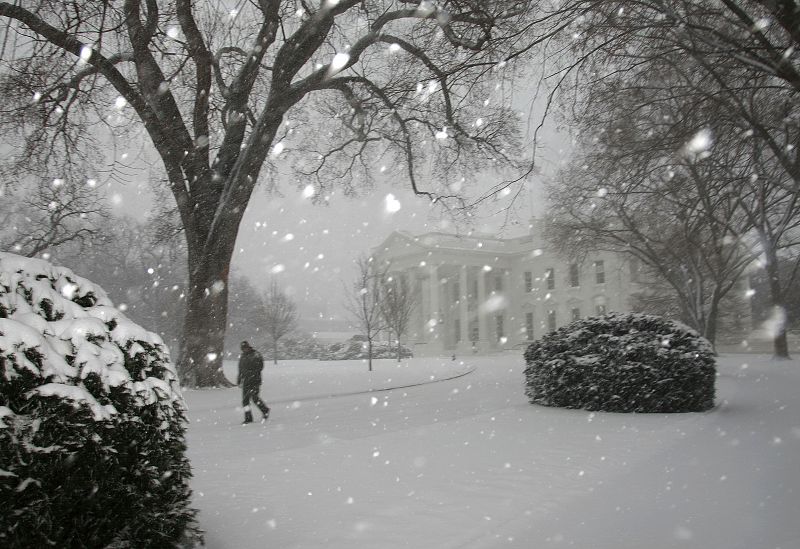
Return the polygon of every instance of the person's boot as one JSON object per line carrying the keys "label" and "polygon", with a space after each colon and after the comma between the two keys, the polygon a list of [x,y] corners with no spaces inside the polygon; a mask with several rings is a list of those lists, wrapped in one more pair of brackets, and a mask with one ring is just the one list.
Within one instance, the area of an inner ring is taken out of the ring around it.
{"label": "person's boot", "polygon": [[268,419],[270,411],[270,409],[263,401],[258,403],[257,404],[257,405],[263,416],[262,422],[264,422]]}
{"label": "person's boot", "polygon": [[253,421],[253,419],[252,412],[248,410],[248,411],[245,412],[245,417],[243,423],[244,424],[252,423]]}

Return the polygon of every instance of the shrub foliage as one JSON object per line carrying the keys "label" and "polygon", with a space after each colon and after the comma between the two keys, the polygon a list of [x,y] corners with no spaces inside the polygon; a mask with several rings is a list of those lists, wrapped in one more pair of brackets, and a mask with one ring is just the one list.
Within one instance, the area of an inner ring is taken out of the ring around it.
{"label": "shrub foliage", "polygon": [[[325,351],[320,354],[320,359],[329,361],[338,360],[366,360],[368,357],[368,349],[365,341],[356,338],[352,338],[347,341],[342,343],[335,343],[329,346]],[[397,345],[392,343],[378,342],[374,342],[372,350],[372,359],[385,359],[389,358],[393,359],[397,357]],[[413,354],[407,346],[400,345],[400,358],[413,358]]]}
{"label": "shrub foliage", "polygon": [[108,299],[102,290],[67,269],[6,253],[0,253],[0,509],[0,547],[175,547],[197,534],[193,510],[189,506],[190,467],[185,454],[185,410],[174,369],[160,338],[129,321]]}
{"label": "shrub foliage", "polygon": [[713,407],[715,394],[715,362],[712,347],[708,341],[686,326],[653,315],[616,313],[579,320],[545,336],[528,347],[524,355],[527,366],[525,370],[526,394],[532,403],[558,407],[615,412],[690,412],[707,410]]}

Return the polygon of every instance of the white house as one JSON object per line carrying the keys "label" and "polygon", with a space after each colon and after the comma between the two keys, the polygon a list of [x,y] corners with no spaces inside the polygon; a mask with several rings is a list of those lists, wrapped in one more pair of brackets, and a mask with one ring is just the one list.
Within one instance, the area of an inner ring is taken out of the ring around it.
{"label": "white house", "polygon": [[531,234],[519,238],[502,239],[483,236],[461,236],[434,232],[416,236],[396,230],[372,252],[373,258],[387,267],[391,275],[408,277],[417,293],[416,306],[407,335],[401,339],[418,355],[483,353],[518,347],[578,318],[613,311],[630,311],[630,296],[635,285],[636,273],[627,259],[612,253],[600,252],[589,254],[580,262],[571,262],[559,256],[542,237],[541,222],[533,221]]}

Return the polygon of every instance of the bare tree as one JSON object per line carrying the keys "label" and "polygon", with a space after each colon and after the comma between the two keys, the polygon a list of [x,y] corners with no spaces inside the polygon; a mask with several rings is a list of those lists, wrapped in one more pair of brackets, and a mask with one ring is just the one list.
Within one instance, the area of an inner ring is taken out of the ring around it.
{"label": "bare tree", "polygon": [[[457,0],[324,0],[315,5],[301,0],[258,0],[231,4],[179,0],[42,2],[25,0],[0,3],[0,17],[4,20],[2,56],[4,103],[0,110],[7,138],[20,140],[11,163],[15,170],[98,147],[110,133],[140,143],[144,132],[163,165],[166,184],[174,198],[188,249],[188,285],[180,367],[195,374],[197,385],[218,384],[226,320],[228,274],[240,221],[258,181],[290,156],[298,173],[313,176],[314,194],[322,201],[332,181],[348,187],[369,180],[372,159],[401,165],[413,192],[441,202],[464,203],[451,186],[460,179],[459,170],[482,170],[513,164],[519,149],[516,119],[505,88],[494,85],[519,69],[514,61],[552,32],[543,0],[496,0],[481,2]],[[422,183],[419,166],[429,166],[429,185]],[[502,186],[485,192],[499,194]]]}
{"label": "bare tree", "polygon": [[226,334],[225,348],[232,350],[234,354],[238,354],[241,341],[245,340],[249,342],[256,348],[261,348],[269,343],[261,317],[264,313],[264,301],[263,290],[256,287],[250,278],[234,271],[229,278],[228,327]]}
{"label": "bare tree", "polygon": [[[779,278],[784,285],[781,289],[784,299],[787,328],[800,331],[800,283],[800,256],[785,255],[779,258],[779,266],[780,274]],[[771,276],[766,273],[765,265],[763,263],[750,275],[753,319],[758,322],[769,321],[775,314],[774,304],[772,298],[772,293],[769,287],[772,283]]]}
{"label": "bare tree", "polygon": [[[745,193],[739,205],[754,229],[753,247],[759,254],[759,259],[766,275],[769,300],[773,310],[773,355],[778,358],[789,358],[787,334],[790,287],[794,285],[798,265],[797,248],[800,244],[800,192],[789,184],[787,172],[779,165],[769,159],[764,160],[764,150],[754,141],[751,145],[754,168],[747,181],[740,183]],[[794,269],[781,269],[782,254],[787,260],[793,256]]]}
{"label": "bare tree", "polygon": [[386,274],[379,270],[371,257],[361,256],[355,261],[359,272],[350,290],[346,292],[346,298],[345,307],[352,318],[357,324],[367,341],[368,370],[372,372],[373,344],[374,340],[378,333],[385,328],[381,305],[382,293],[381,283]]}
{"label": "bare tree", "polygon": [[402,275],[391,275],[385,277],[381,282],[380,310],[386,328],[396,337],[397,353],[397,361],[401,362],[401,339],[407,332],[410,320],[415,304],[415,297],[413,290],[406,277]]}
{"label": "bare tree", "polygon": [[573,249],[600,248],[633,255],[650,267],[649,271],[668,283],[676,295],[682,318],[711,341],[715,341],[722,300],[735,286],[747,267],[757,255],[747,240],[752,224],[740,208],[744,193],[740,181],[746,178],[752,165],[745,147],[735,139],[727,139],[723,129],[714,124],[709,114],[679,94],[670,98],[654,97],[652,89],[644,84],[623,89],[600,82],[597,94],[614,95],[612,99],[590,103],[593,107],[579,123],[588,132],[580,151],[551,193],[555,221],[549,230],[553,239]]}
{"label": "bare tree", "polygon": [[272,280],[263,300],[259,320],[273,345],[273,358],[274,364],[278,364],[278,342],[281,338],[295,330],[297,326],[297,314],[296,305],[289,295],[281,288],[276,280]]}
{"label": "bare tree", "polygon": [[0,231],[0,243],[2,247],[28,257],[33,257],[45,252],[51,252],[69,244],[81,246],[89,241],[100,239],[109,214],[104,200],[93,180],[79,182],[72,179],[57,178],[31,188],[27,185],[14,189],[9,187],[0,194],[0,217],[3,227]]}
{"label": "bare tree", "polygon": [[117,306],[123,309],[130,318],[161,336],[170,349],[176,348],[181,338],[181,325],[173,320],[181,317],[185,310],[186,272],[186,252],[180,241],[155,243],[151,224],[121,217],[109,217],[102,231],[103,239],[94,238],[83,244],[75,242],[64,245],[52,254],[53,261],[70,267],[74,272],[95,282],[105,290]]}
{"label": "bare tree", "polygon": [[[558,91],[571,91],[570,100],[562,102],[570,118],[579,119],[584,136],[611,143],[619,136],[630,149],[611,156],[625,169],[638,161],[643,170],[633,175],[636,181],[653,181],[651,168],[675,173],[694,182],[696,202],[684,203],[684,209],[703,212],[708,240],[703,249],[713,253],[679,265],[706,263],[704,273],[725,273],[721,262],[734,248],[729,242],[738,240],[741,251],[764,254],[773,266],[780,251],[794,246],[798,214],[795,205],[800,188],[800,125],[796,117],[800,79],[798,16],[795,3],[756,1],[677,1],[647,0],[623,5],[617,2],[573,0],[563,3],[560,15],[572,34],[557,38],[564,55],[554,59]],[[784,284],[776,279],[770,287],[774,304],[780,309]],[[776,332],[775,356],[787,356],[785,332]],[[724,286],[710,287],[709,303],[713,306]],[[648,132],[654,132],[661,143],[661,149],[646,150],[653,143]],[[626,208],[648,195],[629,196]],[[703,179],[713,172],[715,183],[706,188]],[[688,280],[696,284],[701,280],[690,268]],[[680,168],[660,162],[667,157]]]}

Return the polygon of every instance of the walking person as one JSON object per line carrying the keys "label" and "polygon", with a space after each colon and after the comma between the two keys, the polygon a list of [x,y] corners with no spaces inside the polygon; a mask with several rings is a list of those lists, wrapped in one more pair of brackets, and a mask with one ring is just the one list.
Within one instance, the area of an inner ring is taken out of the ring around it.
{"label": "walking person", "polygon": [[240,347],[242,352],[239,360],[237,382],[242,388],[242,403],[245,413],[245,418],[243,424],[253,423],[253,417],[250,405],[250,401],[257,406],[263,415],[263,421],[266,421],[269,415],[270,409],[260,397],[260,390],[262,381],[261,374],[264,364],[262,355],[257,351],[246,341],[242,341]]}

